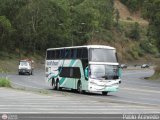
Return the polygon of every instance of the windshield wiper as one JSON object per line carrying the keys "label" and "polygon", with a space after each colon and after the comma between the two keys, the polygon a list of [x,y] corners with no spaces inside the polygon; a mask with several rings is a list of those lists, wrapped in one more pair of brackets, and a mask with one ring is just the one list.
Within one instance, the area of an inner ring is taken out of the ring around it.
{"label": "windshield wiper", "polygon": [[109,76],[106,75],[102,76],[102,78],[108,79],[108,77]]}

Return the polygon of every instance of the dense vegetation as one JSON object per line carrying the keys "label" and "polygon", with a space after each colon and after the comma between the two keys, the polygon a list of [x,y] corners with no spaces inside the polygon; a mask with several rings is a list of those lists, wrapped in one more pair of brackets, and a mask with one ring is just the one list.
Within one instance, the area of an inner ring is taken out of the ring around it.
{"label": "dense vegetation", "polygon": [[14,51],[18,52],[24,50],[30,53],[33,52],[37,52],[44,51],[46,48],[51,47],[78,45],[86,44],[88,40],[92,39],[94,33],[96,32],[108,30],[112,28],[113,22],[113,0],[99,0],[101,1],[93,0],[1,0],[0,3],[0,51]]}
{"label": "dense vegetation", "polygon": [[[0,0],[0,57],[7,53],[27,54],[30,53],[45,53],[45,49],[51,47],[58,47],[76,45],[82,45],[87,44],[94,40],[96,44],[110,44],[122,49],[121,53],[124,59],[124,51],[126,51],[125,56],[128,52],[128,58],[131,56],[136,59],[140,56],[142,56],[146,53],[153,54],[157,54],[158,52],[157,48],[160,43],[160,34],[158,34],[160,30],[159,24],[160,20],[159,3],[160,0],[121,0],[121,2],[125,4],[132,11],[140,10],[143,14],[146,19],[150,22],[148,31],[138,23],[129,24],[127,23],[123,23],[119,21],[120,17],[118,11],[113,8],[114,0]],[[133,41],[134,45],[130,44]],[[126,43],[128,44],[126,47]]]}
{"label": "dense vegetation", "polygon": [[154,44],[156,44],[160,51],[160,0],[146,0],[144,4],[144,8],[143,12],[144,11],[143,13],[145,18],[147,18],[150,24],[149,23],[148,37],[150,41]]}
{"label": "dense vegetation", "polygon": [[142,11],[142,13],[143,17],[149,21],[149,27],[147,35],[148,37],[148,42],[152,43],[150,44],[155,44],[159,49],[160,41],[160,33],[159,35],[160,29],[160,8],[159,10],[160,6],[160,0],[121,0],[121,2],[125,4],[128,8],[130,10],[133,12],[138,11],[138,10]]}
{"label": "dense vegetation", "polygon": [[122,3],[126,5],[131,12],[133,12],[137,11],[141,9],[143,4],[145,0],[121,0]]}

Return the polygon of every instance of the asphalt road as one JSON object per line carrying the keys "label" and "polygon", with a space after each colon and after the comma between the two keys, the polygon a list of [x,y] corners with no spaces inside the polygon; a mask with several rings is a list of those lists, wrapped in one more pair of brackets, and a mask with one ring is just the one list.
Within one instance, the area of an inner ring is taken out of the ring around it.
{"label": "asphalt road", "polygon": [[[156,113],[160,114],[160,82],[144,80],[143,77],[148,77],[152,75],[154,71],[151,69],[139,69],[135,70],[123,70],[122,82],[119,92],[111,93],[110,92],[108,96],[104,96],[98,93],[92,93],[80,94],[72,92],[68,90],[59,91],[51,90],[45,85],[44,76],[44,70],[35,70],[34,76],[24,75],[10,74],[5,76],[9,77],[14,85],[24,87],[31,91],[18,90],[12,89],[0,88],[0,113],[44,113],[78,114],[129,114],[133,113],[138,114],[143,113],[149,113],[153,114]],[[41,93],[37,92],[33,92],[34,90],[41,91]]]}

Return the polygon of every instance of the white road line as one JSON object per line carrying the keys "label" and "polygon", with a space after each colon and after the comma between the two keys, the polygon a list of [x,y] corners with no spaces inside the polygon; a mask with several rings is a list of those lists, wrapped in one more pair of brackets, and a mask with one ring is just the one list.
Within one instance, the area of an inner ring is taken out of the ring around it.
{"label": "white road line", "polygon": [[[128,85],[134,85],[135,84],[139,85],[139,87],[145,87],[150,89],[155,89],[156,88],[156,89],[159,89],[160,87],[158,87],[152,84],[153,86],[152,87],[150,83],[141,83],[139,82],[140,80],[136,80],[135,82],[134,80],[126,80],[123,82],[123,78],[122,81],[123,83],[124,83],[124,85],[127,85],[128,86]],[[127,81],[128,83],[125,83],[125,81]],[[128,84],[129,83],[129,84]],[[132,86],[131,86],[132,87]]]}
{"label": "white road line", "polygon": [[[133,108],[143,109],[141,108],[146,109],[148,108],[149,109],[151,108],[147,106],[123,106],[125,105],[117,106],[90,106],[92,105],[88,106],[77,106],[79,105],[75,106],[68,106],[62,105],[64,106],[60,108],[69,108],[67,107],[72,108],[78,108],[76,107],[81,108],[92,108],[90,109],[95,108],[99,108],[99,107],[112,109],[113,108],[117,108],[115,109],[119,108],[123,108],[126,107],[130,109]],[[57,108],[58,107],[59,109],[60,105],[58,106],[59,105],[55,106],[50,106],[52,105],[48,106],[44,106],[40,104],[38,105],[27,105],[27,106],[27,107],[32,108]],[[25,110],[26,106],[26,105],[8,105],[9,106],[3,105],[5,106],[1,105],[0,106],[1,108],[0,109],[8,108],[11,109],[9,108],[14,107],[18,108],[23,107]],[[3,107],[5,108],[2,108]]]}
{"label": "white road line", "polygon": [[[107,98],[99,98],[99,100],[107,100],[105,101],[109,100],[113,102],[121,102],[125,103],[134,104],[145,106],[147,105],[152,106],[156,106],[156,107],[160,106],[156,104],[152,104],[143,102],[137,102],[129,100],[121,100],[110,98],[105,99]],[[93,96],[88,96],[88,97],[92,98],[96,98]]]}
{"label": "white road line", "polygon": [[119,89],[119,90],[121,93],[123,89],[123,93],[128,93],[126,94],[133,95],[133,94],[137,95],[150,96],[153,94],[151,93],[146,93],[134,92],[131,90],[125,90],[122,88]]}
{"label": "white road line", "polygon": [[140,92],[138,91],[142,92],[146,92],[149,93],[147,92],[154,93],[158,93],[159,95],[160,91],[153,90],[149,90],[137,88],[133,89],[135,88],[122,88],[120,89],[127,90],[137,91]]}
{"label": "white road line", "polygon": [[[50,111],[50,110],[55,111],[74,111],[72,110],[77,111],[83,111],[87,110],[92,111],[112,111],[112,110],[116,111],[120,110],[121,111],[136,110],[151,111],[155,110],[156,111],[160,112],[160,109],[148,108],[136,109],[138,108],[129,108],[131,109],[127,108],[129,109],[119,108],[100,108],[96,109],[98,108],[94,109],[85,108],[87,109],[83,108],[84,109],[75,108],[64,108],[66,109],[62,108],[58,108],[54,107],[52,108],[32,108],[33,112],[35,110],[39,110],[39,111],[43,110]],[[0,110],[4,110],[2,111],[7,110],[15,110],[16,111],[21,110],[30,111],[31,108],[29,107],[27,108],[0,108]]]}
{"label": "white road line", "polygon": [[29,112],[24,112],[20,111],[22,112],[18,112],[12,111],[13,112],[9,111],[6,111],[0,112],[0,114],[5,114],[3,113],[10,114],[114,114],[112,113],[117,114],[127,114],[125,113],[132,114],[160,114],[160,112],[154,111],[146,111],[144,112],[136,110],[137,111],[133,111],[129,112],[128,110],[128,112],[124,111],[126,112],[120,111],[121,112],[113,111],[101,112],[97,113],[99,112],[95,112],[91,111],[93,112],[87,111],[83,112],[77,111],[79,112],[71,111],[73,112],[68,112],[58,111],[60,112],[54,111],[49,111],[43,112],[41,111],[37,112],[33,112],[27,111]]}

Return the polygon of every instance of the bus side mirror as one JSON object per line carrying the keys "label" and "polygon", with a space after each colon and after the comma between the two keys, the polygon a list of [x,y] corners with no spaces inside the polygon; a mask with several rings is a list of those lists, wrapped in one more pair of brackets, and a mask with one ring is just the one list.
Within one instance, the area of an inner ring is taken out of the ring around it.
{"label": "bus side mirror", "polygon": [[88,65],[85,69],[85,79],[88,80]]}

